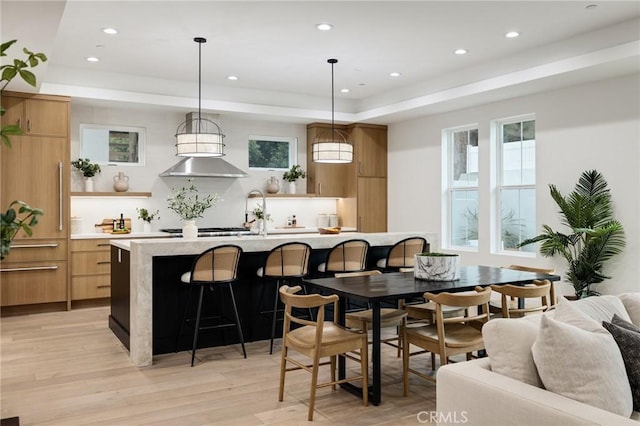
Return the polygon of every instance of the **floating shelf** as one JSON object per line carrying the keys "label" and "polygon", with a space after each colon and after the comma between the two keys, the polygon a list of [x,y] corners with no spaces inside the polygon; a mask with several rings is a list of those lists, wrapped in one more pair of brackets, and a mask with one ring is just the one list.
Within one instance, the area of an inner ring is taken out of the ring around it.
{"label": "floating shelf", "polygon": [[151,197],[153,193],[149,192],[71,192],[71,196],[84,197]]}
{"label": "floating shelf", "polygon": [[[328,197],[318,196],[314,193],[298,194],[282,194],[278,193],[274,194],[265,193],[265,198],[300,199],[308,199],[312,198],[317,199],[337,199],[341,197]],[[250,198],[263,198],[258,194],[253,193],[248,196]]]}

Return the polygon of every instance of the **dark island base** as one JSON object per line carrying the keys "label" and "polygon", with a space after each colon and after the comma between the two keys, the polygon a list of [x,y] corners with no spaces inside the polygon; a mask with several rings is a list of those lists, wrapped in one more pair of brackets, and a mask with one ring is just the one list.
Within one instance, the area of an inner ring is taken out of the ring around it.
{"label": "dark island base", "polygon": [[[172,352],[179,351],[191,349],[193,332],[192,328],[186,327],[181,338],[177,339],[189,292],[187,285],[181,283],[180,278],[183,273],[189,271],[196,255],[153,257],[153,354],[157,355]],[[271,314],[260,315],[260,312],[272,310],[275,293],[275,281],[264,281],[256,276],[256,272],[264,263],[267,252],[247,252],[240,257],[238,281],[232,284],[245,341],[247,342],[271,339]],[[129,349],[129,255],[127,251],[112,247],[112,304],[109,327],[125,346]],[[230,319],[234,318],[227,286],[216,286],[212,292],[205,288],[205,299],[203,303],[203,316],[218,316],[222,314]],[[239,343],[236,327],[230,327],[200,332],[198,348],[227,345]],[[317,272],[318,265],[326,260],[328,249],[312,250],[309,266],[309,277],[323,277],[321,273]],[[370,247],[367,262],[367,269],[376,269],[375,264],[378,259],[385,257],[391,246]],[[276,338],[282,335],[282,321],[277,321]],[[191,306],[195,310],[198,295],[193,291]]]}

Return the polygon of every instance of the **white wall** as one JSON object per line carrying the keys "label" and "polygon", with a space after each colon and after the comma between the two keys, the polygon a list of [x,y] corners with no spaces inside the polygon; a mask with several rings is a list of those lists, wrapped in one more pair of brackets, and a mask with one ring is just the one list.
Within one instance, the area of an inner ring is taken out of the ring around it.
{"label": "white wall", "polygon": [[[557,273],[565,274],[565,264],[560,258],[548,259],[537,255],[536,259],[491,254],[488,240],[489,182],[489,124],[491,120],[529,113],[536,113],[537,179],[537,228],[546,223],[554,229],[562,228],[556,206],[549,195],[548,184],[553,183],[565,194],[573,189],[579,176],[584,170],[597,169],[607,179],[614,201],[616,218],[621,221],[625,229],[627,243],[623,253],[606,265],[605,272],[613,277],[598,287],[602,293],[614,294],[626,291],[640,291],[640,77],[637,74],[479,106],[472,108],[415,119],[389,126],[389,214],[389,231],[406,231],[415,230],[441,232],[441,130],[446,128],[478,122],[481,170],[479,222],[480,245],[477,253],[461,252],[463,263],[502,266],[514,263],[541,266],[555,267]],[[573,294],[573,289],[566,283],[558,286],[560,293]]]}
{"label": "white wall", "polygon": [[[181,187],[187,183],[186,178],[158,177],[159,174],[177,162],[180,158],[175,156],[175,133],[177,126],[186,119],[183,113],[170,112],[157,108],[153,109],[92,107],[72,103],[71,144],[71,159],[77,159],[80,154],[79,124],[84,123],[145,127],[146,131],[146,166],[103,166],[100,174],[95,177],[95,191],[113,191],[113,178],[120,170],[129,176],[130,192],[152,192],[152,198],[72,198],[71,216],[82,216],[82,232],[93,232],[93,225],[105,218],[124,216],[132,218],[136,229],[136,207],[144,207],[153,211],[160,210],[160,221],[154,224],[155,229],[181,226],[179,217],[165,206],[171,188]],[[281,180],[282,172],[252,171],[248,168],[247,144],[249,135],[298,137],[298,163],[306,167],[306,125],[250,120],[221,116],[218,121],[225,134],[225,160],[250,173],[250,177],[237,179],[217,178],[195,178],[194,183],[202,193],[216,192],[224,199],[207,211],[204,218],[198,220],[198,226],[241,226],[244,220],[246,194],[253,189],[265,189],[268,178],[273,175]],[[317,213],[336,213],[336,202],[324,200],[270,200],[266,203],[273,219],[272,226],[285,225],[287,215],[296,214],[300,225],[314,226]],[[73,172],[72,191],[83,191],[82,176]],[[297,182],[297,192],[306,193],[306,180]],[[137,223],[141,229],[142,222]]]}

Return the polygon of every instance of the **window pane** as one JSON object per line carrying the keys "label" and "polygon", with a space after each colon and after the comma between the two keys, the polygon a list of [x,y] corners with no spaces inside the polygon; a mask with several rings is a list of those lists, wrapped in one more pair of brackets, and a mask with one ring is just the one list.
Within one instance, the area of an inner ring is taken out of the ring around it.
{"label": "window pane", "polygon": [[524,240],[535,236],[536,223],[535,222],[535,189],[501,189],[501,212],[500,235],[501,246],[502,250],[509,250],[529,252],[535,252],[535,245],[529,245],[520,249],[516,246]]}
{"label": "window pane", "polygon": [[[503,138],[501,158],[502,160],[501,181],[501,185],[531,185],[535,184],[535,139],[522,139],[519,135],[517,139],[515,135],[516,129],[519,133],[521,127],[519,123],[503,124]],[[526,132],[527,136],[535,136],[535,120],[522,122],[523,132]]]}
{"label": "window pane", "polygon": [[522,137],[521,136],[521,122],[506,124],[503,127],[503,142],[507,143],[508,142],[512,142],[521,141]]}
{"label": "window pane", "polygon": [[451,191],[451,226],[450,233],[452,246],[477,247],[478,243],[478,220],[477,216],[478,208],[478,191]]}
{"label": "window pane", "polygon": [[472,130],[456,131],[451,134],[452,142],[453,178],[452,187],[473,187],[478,185],[478,140],[477,129]]}
{"label": "window pane", "polygon": [[289,142],[279,141],[255,140],[249,140],[249,167],[258,168],[285,169],[289,169]]}
{"label": "window pane", "polygon": [[531,140],[535,139],[535,120],[529,120],[531,121],[526,121],[522,123],[523,125],[523,140]]}

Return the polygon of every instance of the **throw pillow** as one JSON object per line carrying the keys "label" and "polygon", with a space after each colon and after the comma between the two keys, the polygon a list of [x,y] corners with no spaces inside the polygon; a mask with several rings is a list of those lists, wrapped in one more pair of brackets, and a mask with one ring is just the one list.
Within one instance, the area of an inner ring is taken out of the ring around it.
{"label": "throw pillow", "polygon": [[633,409],[640,412],[640,332],[633,331],[611,323],[603,322],[603,326],[610,332],[618,346],[623,359],[632,394],[633,402]]}
{"label": "throw pillow", "polygon": [[534,361],[544,387],[550,391],[592,406],[624,416],[629,417],[633,410],[633,404],[630,386],[626,375],[624,362],[616,343],[611,334],[585,331],[577,327],[543,316],[538,337],[532,348]]}
{"label": "throw pillow", "polygon": [[506,319],[496,318],[486,323],[482,329],[482,333],[486,351],[490,359],[491,371],[537,387],[542,387],[531,352],[531,348],[538,335],[539,324],[522,319]]}
{"label": "throw pillow", "polygon": [[561,296],[555,308],[554,319],[574,326],[586,331],[593,332],[598,332],[607,334],[607,332],[600,323],[600,322],[593,319],[587,314],[582,311],[578,308],[578,303],[569,301]]}
{"label": "throw pillow", "polygon": [[640,326],[640,292],[634,293],[624,293],[618,296],[623,304],[629,316],[632,323],[637,326]]}
{"label": "throw pillow", "polygon": [[630,322],[628,322],[624,320],[618,316],[614,314],[613,319],[612,317],[611,323],[626,329],[632,331],[639,333],[640,333],[640,327],[637,326]]}
{"label": "throw pillow", "polygon": [[578,309],[594,320],[599,324],[603,321],[610,321],[610,320],[614,314],[617,314],[623,319],[630,322],[631,320],[623,303],[619,297],[611,295],[602,295],[600,296],[593,296],[585,298],[572,302]]}

